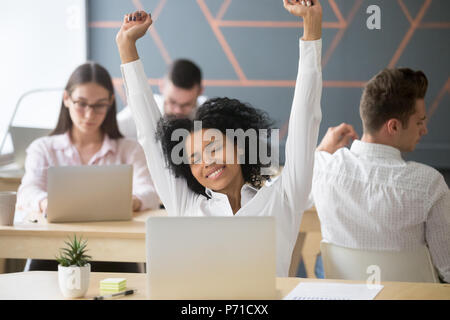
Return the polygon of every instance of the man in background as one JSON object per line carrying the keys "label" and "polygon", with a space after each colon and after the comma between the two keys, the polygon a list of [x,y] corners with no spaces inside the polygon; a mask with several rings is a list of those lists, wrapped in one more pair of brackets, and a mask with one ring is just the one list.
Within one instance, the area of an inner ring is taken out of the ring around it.
{"label": "man in background", "polygon": [[[423,72],[403,69],[384,69],[367,83],[360,102],[360,114],[363,125],[363,135],[360,141],[352,126],[344,123],[328,130],[316,151],[312,191],[312,197],[320,219],[323,240],[343,247],[366,250],[397,251],[416,248],[424,244],[428,246],[433,264],[436,268],[442,281],[450,283],[450,191],[442,175],[432,167],[416,162],[403,160],[401,153],[413,151],[420,138],[427,133],[427,119],[424,99],[428,84],[427,79]],[[350,149],[344,147],[353,139],[355,139]]]}
{"label": "man in background", "polygon": [[[170,65],[168,72],[160,86],[161,95],[155,94],[155,99],[163,115],[170,115],[178,117],[191,117],[198,106],[202,104],[207,99],[202,94],[204,89],[202,85],[202,73],[199,67],[191,61],[186,59],[178,59]],[[137,140],[137,134],[135,124],[128,105],[122,111],[118,113],[117,118],[120,132],[126,137]]]}

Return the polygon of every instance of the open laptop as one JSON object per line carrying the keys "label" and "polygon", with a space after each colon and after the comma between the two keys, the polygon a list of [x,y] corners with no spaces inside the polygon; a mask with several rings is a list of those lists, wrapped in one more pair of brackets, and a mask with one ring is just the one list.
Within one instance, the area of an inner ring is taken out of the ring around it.
{"label": "open laptop", "polygon": [[24,166],[26,155],[26,150],[31,143],[36,139],[47,135],[53,130],[51,129],[42,128],[26,127],[12,126],[8,129],[11,135],[14,151],[14,159],[16,164],[21,168],[25,167]]}
{"label": "open laptop", "polygon": [[275,285],[276,277],[275,244],[275,217],[235,217],[150,217],[146,224],[147,294],[150,299],[274,299],[276,295]]}
{"label": "open laptop", "polygon": [[48,183],[47,187],[48,193],[47,222],[82,222],[97,221],[130,220],[132,216],[132,165],[105,165],[103,166],[78,166],[50,167],[48,170]]}

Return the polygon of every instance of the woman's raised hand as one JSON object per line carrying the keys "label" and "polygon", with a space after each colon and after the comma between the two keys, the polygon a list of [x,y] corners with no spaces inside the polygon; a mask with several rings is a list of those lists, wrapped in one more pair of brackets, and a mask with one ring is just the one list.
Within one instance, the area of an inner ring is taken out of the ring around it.
{"label": "woman's raised hand", "polygon": [[304,33],[303,40],[317,40],[321,38],[322,30],[322,8],[319,0],[283,0],[284,8],[290,13],[298,17],[302,17],[304,21]]}
{"label": "woman's raised hand", "polygon": [[139,38],[143,37],[151,25],[152,23],[151,15],[146,13],[145,11],[137,11],[133,13],[125,15],[123,21],[122,25],[116,37],[116,42],[123,41],[136,42]]}
{"label": "woman's raised hand", "polygon": [[285,9],[291,13],[292,14],[299,17],[305,17],[306,15],[317,14],[322,14],[322,8],[319,1],[317,0],[283,0]]}
{"label": "woman's raised hand", "polygon": [[126,63],[134,61],[139,59],[136,47],[136,41],[140,38],[144,36],[152,23],[151,15],[143,11],[137,11],[133,13],[125,15],[123,21],[122,25],[119,31],[116,36],[116,41],[121,59],[122,63]]}

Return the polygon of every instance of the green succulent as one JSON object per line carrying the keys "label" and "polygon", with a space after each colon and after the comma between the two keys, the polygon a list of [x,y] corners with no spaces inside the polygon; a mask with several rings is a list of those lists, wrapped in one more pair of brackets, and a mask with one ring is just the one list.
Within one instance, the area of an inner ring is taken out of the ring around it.
{"label": "green succulent", "polygon": [[65,267],[73,266],[73,265],[81,267],[85,266],[91,259],[92,257],[85,254],[86,252],[87,240],[82,241],[82,238],[78,239],[75,234],[73,239],[69,239],[69,241],[64,241],[67,246],[66,248],[61,248],[60,254],[56,258],[59,264]]}

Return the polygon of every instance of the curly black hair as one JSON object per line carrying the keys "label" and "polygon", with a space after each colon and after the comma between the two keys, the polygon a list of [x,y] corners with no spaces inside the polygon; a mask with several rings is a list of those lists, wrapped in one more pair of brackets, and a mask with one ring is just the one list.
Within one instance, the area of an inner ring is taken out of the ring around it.
{"label": "curly black hair", "polygon": [[[226,98],[215,98],[207,100],[204,104],[197,109],[193,119],[182,119],[171,116],[165,116],[159,120],[157,130],[156,137],[161,144],[166,163],[175,176],[186,179],[188,187],[195,192],[209,198],[205,191],[205,187],[196,180],[191,171],[190,166],[185,154],[178,154],[186,160],[181,163],[175,163],[171,156],[175,146],[186,139],[186,135],[194,131],[194,121],[201,121],[202,129],[218,129],[222,134],[227,135],[227,129],[237,130],[242,129],[245,133],[248,130],[255,130],[259,137],[265,144],[257,143],[257,152],[256,161],[248,161],[250,157],[250,139],[246,138],[243,146],[245,161],[240,162],[244,181],[259,189],[270,176],[261,174],[261,168],[267,167],[271,164],[263,164],[261,160],[259,150],[261,147],[266,148],[266,154],[270,157],[270,140],[271,130],[274,123],[270,118],[266,112],[256,109],[249,104],[225,97]],[[176,129],[183,129],[186,134],[175,138],[172,135]],[[234,136],[234,143],[237,144],[237,138]],[[262,132],[264,136],[260,136]]]}

